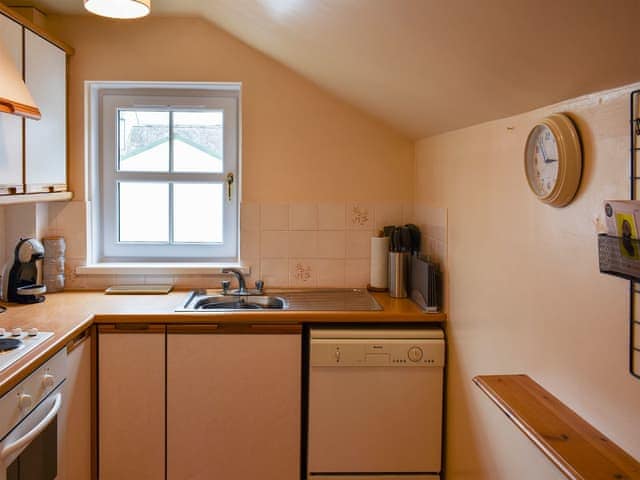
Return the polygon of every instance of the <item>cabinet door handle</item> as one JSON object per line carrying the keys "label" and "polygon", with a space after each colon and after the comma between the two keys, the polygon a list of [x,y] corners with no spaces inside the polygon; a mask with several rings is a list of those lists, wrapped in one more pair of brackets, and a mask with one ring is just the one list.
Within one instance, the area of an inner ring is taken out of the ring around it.
{"label": "cabinet door handle", "polygon": [[88,327],[86,330],[82,332],[70,341],[67,345],[67,353],[70,353],[86,340],[90,337],[90,332]]}
{"label": "cabinet door handle", "polygon": [[102,334],[121,333],[165,333],[165,325],[161,324],[135,324],[120,323],[116,324],[103,324],[98,326],[98,333]]}
{"label": "cabinet door handle", "polygon": [[280,334],[299,334],[302,330],[302,326],[298,324],[250,324],[251,333]]}
{"label": "cabinet door handle", "polygon": [[217,324],[171,324],[167,326],[167,334],[207,334],[216,333],[219,327]]}

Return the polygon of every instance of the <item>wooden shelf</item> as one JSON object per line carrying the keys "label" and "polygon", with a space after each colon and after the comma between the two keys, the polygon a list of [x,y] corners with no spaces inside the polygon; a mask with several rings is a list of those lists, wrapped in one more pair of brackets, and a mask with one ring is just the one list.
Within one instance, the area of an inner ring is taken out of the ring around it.
{"label": "wooden shelf", "polygon": [[51,193],[23,194],[19,194],[0,196],[0,206],[7,205],[23,204],[28,203],[47,202],[66,201],[71,200],[73,196],[73,192],[53,192]]}
{"label": "wooden shelf", "polygon": [[473,380],[516,425],[564,474],[568,478],[574,480],[640,480],[640,463],[606,437],[527,375],[488,375],[475,377]]}

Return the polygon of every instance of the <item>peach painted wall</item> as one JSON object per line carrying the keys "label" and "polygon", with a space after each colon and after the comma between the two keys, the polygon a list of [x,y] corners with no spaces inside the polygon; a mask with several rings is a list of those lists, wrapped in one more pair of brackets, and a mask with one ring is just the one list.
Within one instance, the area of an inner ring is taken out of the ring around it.
{"label": "peach painted wall", "polygon": [[[521,115],[423,139],[416,145],[416,215],[421,216],[420,204],[446,210],[446,235],[448,294],[449,372],[447,466],[450,480],[538,480],[564,478],[470,381],[477,374],[504,373],[527,373],[633,455],[640,459],[640,382],[628,374],[628,282],[598,273],[598,264],[594,218],[600,214],[603,199],[628,198],[628,87],[569,101]],[[551,208],[537,201],[529,190],[523,171],[523,145],[534,123],[552,112],[568,112],[577,124],[584,146],[584,176],[575,201],[564,209]]]}
{"label": "peach painted wall", "polygon": [[132,22],[107,20],[94,16],[51,16],[48,21],[49,28],[56,36],[72,45],[77,53],[70,59],[69,93],[70,184],[78,199],[82,199],[84,186],[83,91],[85,80],[117,80],[242,82],[242,121],[243,201],[362,201],[381,200],[407,201],[412,199],[412,172],[414,145],[409,139],[324,91],[287,68],[204,20],[193,18],[152,17]]}
{"label": "peach painted wall", "polygon": [[[369,275],[368,238],[380,222],[397,223],[408,221],[412,211],[413,187],[414,143],[388,126],[333,96],[282,65],[207,22],[196,18],[173,18],[153,17],[133,22],[119,22],[92,16],[50,16],[46,28],[76,49],[69,63],[69,178],[75,201],[49,207],[47,234],[63,235],[67,241],[67,288],[98,288],[119,283],[167,282],[186,287],[218,285],[219,279],[190,276],[76,276],[75,268],[86,263],[86,210],[84,139],[84,81],[89,80],[242,82],[242,212],[248,215],[242,222],[241,260],[252,267],[251,279],[264,278],[268,286],[365,286]],[[347,208],[367,209],[369,220],[365,228],[349,226]],[[265,226],[260,216],[271,209],[286,213],[287,222],[276,227]],[[342,222],[322,225],[321,210],[343,210]],[[296,226],[294,218],[300,210],[311,217],[304,226]],[[316,245],[330,236],[331,252],[325,251]]]}

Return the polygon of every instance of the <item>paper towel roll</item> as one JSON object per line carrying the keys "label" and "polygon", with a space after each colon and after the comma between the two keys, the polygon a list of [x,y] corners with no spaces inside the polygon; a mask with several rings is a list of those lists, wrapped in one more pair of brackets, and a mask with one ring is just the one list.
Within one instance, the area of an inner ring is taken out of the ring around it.
{"label": "paper towel roll", "polygon": [[370,276],[370,287],[384,289],[388,287],[388,264],[389,242],[389,237],[371,237]]}

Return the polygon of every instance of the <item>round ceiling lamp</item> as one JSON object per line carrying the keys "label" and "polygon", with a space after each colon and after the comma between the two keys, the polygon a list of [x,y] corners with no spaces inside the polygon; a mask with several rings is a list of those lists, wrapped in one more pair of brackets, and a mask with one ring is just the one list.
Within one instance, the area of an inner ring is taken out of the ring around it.
{"label": "round ceiling lamp", "polygon": [[143,17],[150,13],[151,4],[151,0],[84,0],[84,7],[90,12],[104,17],[123,19],[133,19]]}

